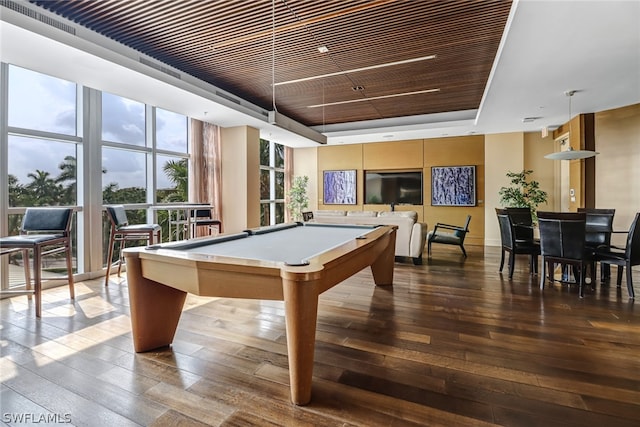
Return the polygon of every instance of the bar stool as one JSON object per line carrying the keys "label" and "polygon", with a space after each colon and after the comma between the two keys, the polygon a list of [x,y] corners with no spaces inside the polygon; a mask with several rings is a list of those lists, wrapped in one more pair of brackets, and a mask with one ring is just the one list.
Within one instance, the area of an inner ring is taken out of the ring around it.
{"label": "bar stool", "polygon": [[126,241],[141,240],[145,240],[150,244],[154,244],[154,236],[156,244],[161,242],[161,226],[157,224],[129,224],[126,211],[123,205],[104,206],[111,223],[109,247],[107,261],[107,269],[105,279],[105,286],[108,286],[110,272],[112,265],[112,259],[114,247],[116,242],[120,242],[117,276],[120,277],[122,262],[122,251],[125,247]]}
{"label": "bar stool", "polygon": [[222,224],[220,220],[213,219],[212,210],[210,209],[192,209],[189,214],[190,228],[189,232],[190,234],[190,238],[196,237],[198,236],[197,232],[199,227],[206,227],[208,235],[212,235],[212,228],[216,226],[218,234],[222,232]]}
{"label": "bar stool", "polygon": [[[30,300],[32,294],[35,295],[36,317],[41,317],[42,305],[41,301],[42,281],[42,257],[58,253],[64,252],[66,257],[67,277],[71,299],[75,298],[73,277],[71,244],[70,231],[73,208],[45,207],[47,208],[27,208],[22,221],[19,235],[0,238],[0,256],[22,251],[25,274],[26,290],[2,290],[1,295],[22,294],[27,294]],[[29,266],[29,250],[33,251],[34,275],[34,289],[31,289],[31,280]]]}

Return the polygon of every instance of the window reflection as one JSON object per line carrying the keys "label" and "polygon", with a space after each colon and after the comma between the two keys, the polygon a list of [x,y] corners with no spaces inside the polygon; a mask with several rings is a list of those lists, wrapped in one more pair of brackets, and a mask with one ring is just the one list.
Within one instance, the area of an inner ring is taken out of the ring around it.
{"label": "window reflection", "polygon": [[135,151],[103,147],[102,152],[102,160],[103,174],[102,178],[103,200],[104,204],[142,203],[146,203],[146,156],[144,152],[135,152]]}
{"label": "window reflection", "polygon": [[77,177],[76,164],[76,144],[63,142],[10,135],[8,141],[9,206],[14,207],[45,206],[64,205],[71,206],[76,204],[77,197],[76,184]]}
{"label": "window reflection", "polygon": [[102,139],[105,141],[115,142],[140,146],[145,146],[145,108],[144,104],[105,92],[102,92]]}
{"label": "window reflection", "polygon": [[64,80],[10,65],[9,69],[8,110],[8,122],[9,126],[73,136],[77,136],[76,125],[76,84]]}
{"label": "window reflection", "polygon": [[188,153],[187,132],[187,117],[183,115],[178,114],[158,108],[156,110],[156,148],[163,150],[184,153]]}

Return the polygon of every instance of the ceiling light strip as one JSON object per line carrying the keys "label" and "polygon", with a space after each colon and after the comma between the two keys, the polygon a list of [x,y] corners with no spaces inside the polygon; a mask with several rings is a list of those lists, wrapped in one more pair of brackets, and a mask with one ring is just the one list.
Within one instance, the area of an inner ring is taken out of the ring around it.
{"label": "ceiling light strip", "polygon": [[386,67],[398,65],[433,59],[436,59],[436,54],[427,56],[392,62],[353,69],[331,73],[315,76],[298,79],[287,81],[275,83],[275,87],[276,86],[302,82],[345,74],[358,72]]}
{"label": "ceiling light strip", "polygon": [[394,94],[363,98],[359,99],[343,101],[313,105],[308,106],[307,108],[315,108],[319,107],[335,105],[351,103],[367,101],[378,99],[390,98],[395,97],[412,95],[425,93],[438,92],[440,91],[439,87],[438,89],[431,89],[425,90]]}

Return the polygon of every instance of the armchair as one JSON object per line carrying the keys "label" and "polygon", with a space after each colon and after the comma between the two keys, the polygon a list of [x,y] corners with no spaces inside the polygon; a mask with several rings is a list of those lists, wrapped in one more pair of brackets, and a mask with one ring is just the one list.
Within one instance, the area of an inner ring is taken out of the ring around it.
{"label": "armchair", "polygon": [[431,247],[432,243],[436,243],[452,245],[456,245],[460,247],[464,257],[468,257],[463,244],[467,233],[469,232],[469,224],[471,219],[471,215],[467,215],[465,226],[459,226],[441,223],[437,223],[432,231],[429,232],[427,236],[427,241],[428,257],[431,257]]}

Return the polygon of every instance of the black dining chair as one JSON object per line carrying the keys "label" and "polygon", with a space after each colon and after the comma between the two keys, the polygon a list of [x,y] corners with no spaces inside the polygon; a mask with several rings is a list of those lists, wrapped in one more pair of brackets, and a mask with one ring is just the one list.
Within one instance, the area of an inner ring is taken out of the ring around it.
{"label": "black dining chair", "polygon": [[[31,295],[35,295],[35,311],[36,317],[41,317],[42,305],[41,301],[42,281],[42,263],[43,257],[65,252],[68,285],[71,299],[75,299],[72,263],[71,235],[70,231],[73,212],[73,208],[45,207],[27,208],[23,217],[19,235],[9,236],[0,238],[0,256],[22,251],[25,274],[25,291],[2,290],[2,295],[21,294],[26,293],[31,300]],[[31,286],[31,278],[29,264],[29,251],[33,252],[34,280],[33,290]]]}
{"label": "black dining chair", "polygon": [[135,241],[146,240],[149,244],[153,244],[155,239],[155,243],[161,243],[161,226],[157,224],[129,224],[126,211],[123,205],[109,205],[105,207],[111,225],[107,259],[107,269],[105,279],[105,286],[108,286],[113,254],[114,249],[116,242],[120,242],[117,274],[119,278],[123,261],[122,255],[122,251],[125,247],[127,241]]}
{"label": "black dining chair", "polygon": [[[548,278],[550,282],[554,283],[554,272],[556,263],[566,266],[573,266],[574,275],[579,286],[579,295],[581,299],[584,295],[584,285],[587,267],[591,267],[593,277],[593,262],[594,258],[592,250],[586,246],[586,213],[565,213],[537,211],[540,236],[540,243],[542,262],[542,269],[540,283],[540,288],[544,289],[545,280]],[[549,274],[547,278],[547,265]]]}
{"label": "black dining chair", "polygon": [[606,265],[617,265],[617,286],[621,287],[623,272],[626,268],[626,276],[628,293],[630,298],[634,299],[635,295],[633,286],[632,273],[632,267],[640,264],[640,211],[635,216],[627,235],[626,244],[624,250],[619,250],[610,246],[608,249],[602,247],[597,250],[595,256],[596,261]]}
{"label": "black dining chair", "polygon": [[[586,245],[594,251],[608,251],[611,246],[611,240],[613,229],[613,225],[615,209],[589,208],[578,208],[577,211],[586,213]],[[601,282],[610,277],[610,270],[609,265],[605,263],[600,265]]]}
{"label": "black dining chair", "polygon": [[530,208],[526,207],[506,207],[504,209],[515,228],[516,234],[516,240],[521,241],[535,241],[533,219]]}
{"label": "black dining chair", "polygon": [[[495,208],[499,224],[501,239],[501,258],[499,270],[502,273],[505,257],[505,253],[509,252],[509,279],[512,279],[515,267],[515,256],[519,254],[524,254],[529,255],[530,263],[530,274],[538,273],[538,255],[540,255],[540,244],[533,237],[533,229],[531,224],[525,228],[523,223],[515,224],[513,219],[510,214],[508,209]],[[524,230],[518,236],[518,228]],[[522,212],[516,212],[516,220],[518,215]],[[529,210],[529,220],[531,220],[531,215]]]}

